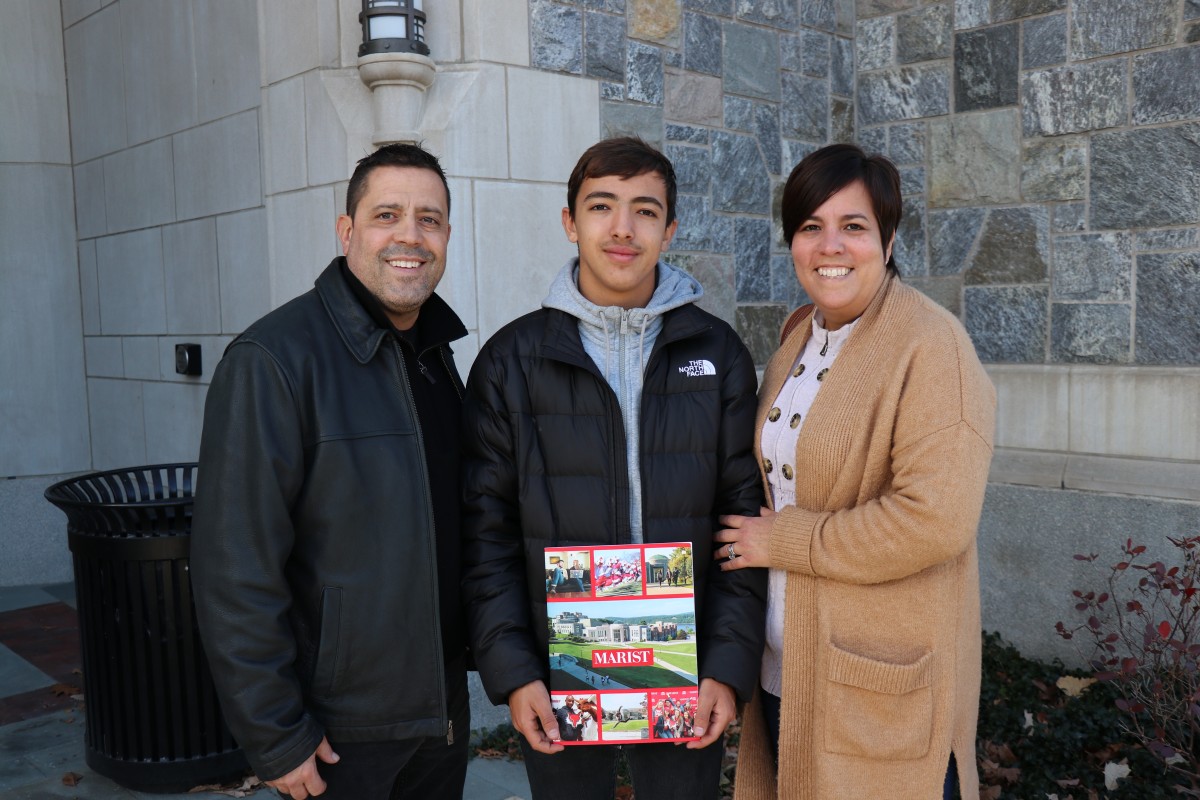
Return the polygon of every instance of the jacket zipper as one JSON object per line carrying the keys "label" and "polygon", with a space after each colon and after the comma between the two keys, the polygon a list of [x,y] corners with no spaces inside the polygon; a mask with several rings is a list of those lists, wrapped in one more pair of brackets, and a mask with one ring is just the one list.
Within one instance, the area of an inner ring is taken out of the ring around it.
{"label": "jacket zipper", "polygon": [[[621,453],[627,451],[623,418],[620,411],[620,403],[615,392],[589,356],[586,361],[560,358],[556,360],[581,367],[597,377],[616,407],[609,406],[610,424],[621,430],[620,445],[616,444],[617,436],[610,437],[614,443],[610,451],[613,466],[614,484],[610,496],[613,507],[617,509],[615,479],[622,464],[628,472],[628,464],[621,459]],[[711,326],[707,326],[670,338],[664,338],[665,328],[657,338],[650,357],[646,364],[645,375],[649,375],[654,365],[666,346],[693,338],[710,330]],[[626,534],[624,542],[621,536],[620,514],[618,512],[615,539],[618,544],[631,542],[631,530],[628,524],[623,527]],[[645,399],[644,385],[637,420],[639,427],[642,423]],[[623,358],[619,370],[624,371]],[[643,485],[643,504],[645,501],[645,494]],[[643,544],[645,537],[645,531],[643,527]]]}
{"label": "jacket zipper", "polygon": [[[433,633],[437,653],[443,654],[442,643],[440,637],[440,608],[438,578],[436,560],[436,546],[437,532],[435,524],[431,491],[427,476],[422,476],[424,491],[434,551],[430,565],[432,610],[435,623]],[[400,343],[393,336],[391,340],[394,355],[397,360],[396,371],[396,379],[412,410],[415,424],[415,433],[422,465],[426,457],[422,431],[415,403],[415,397],[409,384]],[[453,743],[452,721],[449,717],[449,698],[445,694],[445,673],[443,659],[436,659],[437,669],[438,690],[443,696],[443,707],[446,717],[448,743]]]}
{"label": "jacket zipper", "polygon": [[460,401],[464,399],[464,388],[460,380],[457,376],[457,372],[451,366],[446,356],[446,347],[443,345],[439,345],[438,350],[441,361],[447,373],[451,378],[451,383],[459,397]]}
{"label": "jacket zipper", "polygon": [[[618,337],[617,347],[618,363],[618,391],[625,391],[627,380],[626,357],[626,335],[629,322],[629,310],[621,310],[617,333]],[[632,542],[632,533],[633,521],[629,514],[629,504],[631,488],[626,493],[625,502],[621,504],[618,482],[614,479],[612,506],[619,519],[624,519],[627,525],[616,527],[619,533],[623,527],[626,534],[624,542],[618,532],[618,543]],[[613,436],[614,445],[612,450],[614,478],[622,473],[618,470],[621,452],[626,454],[625,473],[629,473],[627,438],[630,432],[625,429],[625,422],[622,410],[620,394],[615,393],[617,401],[615,412],[620,421],[620,427],[623,435],[618,443]],[[620,510],[623,506],[625,510],[624,516]],[[640,413],[638,421],[640,427]]]}
{"label": "jacket zipper", "polygon": [[[437,348],[440,359],[447,375],[450,377],[451,383],[459,397],[460,401],[464,399],[464,388],[460,380],[457,375],[457,371],[453,369],[446,355],[447,349],[445,345],[439,345]],[[449,709],[447,708],[448,723],[447,730],[447,746],[454,745],[454,737],[453,719],[449,717]],[[447,704],[450,699],[447,696]]]}
{"label": "jacket zipper", "polygon": [[[666,329],[664,323],[664,328],[657,337],[650,356],[646,363],[645,373],[642,380],[651,373],[654,365],[668,346],[696,337],[710,330],[711,326],[707,325],[697,330],[679,335],[674,338],[665,338]],[[644,408],[646,395],[644,382],[640,399],[638,413],[638,423],[640,429],[644,416]],[[643,484],[642,489],[642,500],[643,518],[645,514],[646,491]],[[647,544],[645,527],[643,526],[643,544]],[[639,479],[644,481],[644,473],[639,469]]]}

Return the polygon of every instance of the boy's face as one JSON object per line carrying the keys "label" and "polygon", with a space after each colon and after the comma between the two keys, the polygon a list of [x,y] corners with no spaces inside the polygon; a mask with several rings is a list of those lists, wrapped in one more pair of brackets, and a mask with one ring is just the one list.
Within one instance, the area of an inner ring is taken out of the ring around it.
{"label": "boy's face", "polygon": [[677,227],[677,220],[666,226],[666,185],[658,172],[649,172],[626,179],[614,175],[584,179],[575,201],[576,212],[573,219],[568,208],[562,209],[562,224],[569,240],[579,246],[579,288],[584,297],[597,305],[638,308],[647,306],[655,287],[655,267],[661,252],[666,249]]}

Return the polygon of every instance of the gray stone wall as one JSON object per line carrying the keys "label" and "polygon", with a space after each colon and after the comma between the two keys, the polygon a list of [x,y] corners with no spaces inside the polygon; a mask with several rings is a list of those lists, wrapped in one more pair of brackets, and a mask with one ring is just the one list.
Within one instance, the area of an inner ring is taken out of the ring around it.
{"label": "gray stone wall", "polygon": [[859,0],[856,28],[859,141],[894,158],[905,174],[906,213],[912,215],[899,234],[900,267],[911,282],[962,316],[983,360],[990,363],[1200,365],[1200,328],[1190,322],[1200,313],[1200,51],[1200,9],[1193,0],[951,0]]}
{"label": "gray stone wall", "polygon": [[1053,634],[1054,622],[1070,614],[1070,590],[1088,581],[1074,553],[1108,553],[1128,535],[1161,549],[1165,536],[1197,533],[1200,427],[1193,400],[1200,378],[1200,114],[1200,0],[530,0],[530,66],[600,81],[602,134],[635,133],[661,145],[677,166],[681,225],[669,258],[694,272],[705,284],[709,307],[734,322],[761,366],[776,346],[778,326],[790,308],[804,301],[776,222],[781,184],[802,155],[833,141],[855,141],[892,159],[900,169],[906,205],[895,254],[906,279],[962,318],[999,391],[997,451],[979,534],[985,627],[1000,631],[1029,655],[1074,657]]}
{"label": "gray stone wall", "polygon": [[[1165,536],[1195,535],[1200,518],[1197,431],[1191,424],[1200,348],[1200,142],[1200,4],[1190,0],[858,0],[856,34],[858,141],[895,159],[904,178],[906,220],[898,234],[897,258],[907,280],[961,316],[999,391],[997,450],[979,533],[985,629],[998,630],[1030,656],[1078,658],[1052,631],[1056,620],[1070,620],[1072,589],[1096,584],[1073,554],[1096,552],[1112,564],[1117,543],[1131,537],[1166,555]],[[1162,412],[1137,413],[1162,404]]]}
{"label": "gray stone wall", "polygon": [[820,144],[851,140],[891,157],[902,170],[907,218],[898,235],[897,257],[906,278],[963,318],[984,360],[989,363],[1200,365],[1200,327],[1183,323],[1200,313],[1200,38],[1200,5],[1194,0],[579,0],[530,0],[531,66],[601,81],[603,134],[636,133],[663,147],[679,168],[681,225],[674,260],[704,278],[712,309],[734,321],[762,364],[786,310],[802,301],[773,213],[781,183],[797,160]]}
{"label": "gray stone wall", "polygon": [[29,582],[30,573],[59,583],[71,574],[63,517],[40,496],[55,474],[87,468],[90,459],[88,410],[80,309],[80,279],[76,257],[76,223],[71,211],[75,201],[64,57],[63,26],[61,5],[31,0],[0,3],[0,243],[0,435],[0,586]]}
{"label": "gray stone wall", "polygon": [[[1165,537],[1180,538],[1200,533],[1200,504],[1141,497],[1135,498],[1098,493],[991,484],[988,489],[979,534],[983,628],[999,631],[1026,655],[1043,659],[1057,657],[1074,664],[1083,660],[1073,644],[1055,636],[1054,623],[1078,624],[1081,620],[1073,609],[1072,590],[1097,590],[1104,586],[1108,569],[1122,559],[1120,547],[1128,537],[1149,548],[1150,561],[1178,556]],[[1098,554],[1096,562],[1076,561],[1075,554]]]}
{"label": "gray stone wall", "polygon": [[[530,0],[531,67],[600,80],[602,136],[636,134],[662,148],[677,168],[680,227],[667,258],[697,275],[706,288],[705,307],[735,324],[761,364],[777,346],[777,330],[789,309],[804,301],[777,228],[777,204],[782,182],[802,155],[830,141],[851,141],[854,130],[854,1],[848,0]],[[924,31],[913,28],[905,35],[925,41]],[[915,146],[897,132],[897,147]],[[938,33],[949,41],[949,27]]]}

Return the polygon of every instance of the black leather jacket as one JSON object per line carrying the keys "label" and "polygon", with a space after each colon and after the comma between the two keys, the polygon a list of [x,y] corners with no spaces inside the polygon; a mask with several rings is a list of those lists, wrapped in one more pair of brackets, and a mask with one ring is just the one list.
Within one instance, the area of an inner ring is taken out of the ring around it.
{"label": "black leather jacket", "polygon": [[[542,309],[515,321],[497,333],[481,351],[471,371],[464,408],[464,605],[471,645],[484,687],[493,703],[502,704],[513,690],[535,679],[548,680],[544,547],[580,544],[616,544],[630,542],[627,442],[618,399],[582,346],[577,320],[561,310]],[[749,699],[758,680],[765,627],[766,570],[752,569],[723,572],[713,565],[712,537],[720,514],[758,514],[763,494],[752,445],[757,381],[749,352],[727,324],[691,304],[667,312],[644,374],[639,420],[644,542],[692,541],[697,587],[696,601],[700,678],[712,677],[734,688],[741,702]],[[706,362],[714,371],[697,374],[688,366]]]}
{"label": "black leather jacket", "polygon": [[[260,778],[273,779],[289,772],[313,753],[324,734],[341,741],[374,741],[446,735],[448,724],[445,671],[441,642],[434,529],[423,442],[397,340],[369,316],[339,272],[338,258],[317,279],[315,288],[264,317],[231,344],[216,370],[206,403],[191,553],[197,609],[206,650],[227,722]],[[423,327],[428,319],[445,337],[439,347],[449,373],[461,389],[447,342],[466,333],[456,315],[435,294],[421,309]]]}

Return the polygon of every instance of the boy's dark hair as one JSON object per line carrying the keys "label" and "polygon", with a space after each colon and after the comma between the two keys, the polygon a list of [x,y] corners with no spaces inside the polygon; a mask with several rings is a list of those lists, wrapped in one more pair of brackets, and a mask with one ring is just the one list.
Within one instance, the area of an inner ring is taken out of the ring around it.
{"label": "boy's dark hair", "polygon": [[[830,197],[855,181],[862,181],[871,199],[873,211],[880,227],[881,241],[885,248],[897,230],[903,211],[899,174],[892,162],[880,154],[869,156],[860,147],[850,144],[835,144],[818,149],[801,160],[792,171],[783,189],[781,219],[784,238],[790,244],[797,229]],[[899,270],[893,256],[889,256],[886,267],[898,276]]]}
{"label": "boy's dark hair", "polygon": [[585,179],[612,176],[627,179],[649,173],[659,174],[666,187],[666,225],[670,225],[675,219],[677,189],[675,173],[671,162],[661,152],[637,137],[619,137],[600,141],[591,147],[581,156],[569,178],[567,204],[571,219],[575,218],[576,198]]}
{"label": "boy's dark hair", "polygon": [[450,213],[450,192],[445,174],[437,158],[418,145],[405,143],[395,143],[383,146],[369,155],[359,160],[349,182],[346,198],[346,214],[353,218],[358,204],[365,192],[367,180],[371,171],[381,167],[406,167],[427,169],[435,173],[440,179],[446,191],[447,203],[446,214]]}

